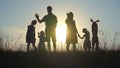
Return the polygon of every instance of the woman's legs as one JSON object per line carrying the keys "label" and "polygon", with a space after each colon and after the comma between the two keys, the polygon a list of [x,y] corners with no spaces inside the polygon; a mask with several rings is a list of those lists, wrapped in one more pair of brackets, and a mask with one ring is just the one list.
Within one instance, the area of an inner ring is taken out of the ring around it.
{"label": "woman's legs", "polygon": [[76,51],[76,44],[73,44],[73,51]]}
{"label": "woman's legs", "polygon": [[30,43],[27,43],[27,52],[29,52],[29,49]]}
{"label": "woman's legs", "polygon": [[69,50],[69,45],[71,44],[67,44],[66,49],[68,53]]}

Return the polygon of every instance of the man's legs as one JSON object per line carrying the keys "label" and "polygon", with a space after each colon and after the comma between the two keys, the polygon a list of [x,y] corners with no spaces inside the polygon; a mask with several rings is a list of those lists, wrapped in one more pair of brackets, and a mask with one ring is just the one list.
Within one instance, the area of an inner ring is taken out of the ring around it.
{"label": "man's legs", "polygon": [[53,44],[54,50],[56,53],[56,42],[54,40]]}
{"label": "man's legs", "polygon": [[56,51],[56,34],[55,30],[53,30],[51,35],[53,44],[54,51]]}
{"label": "man's legs", "polygon": [[50,40],[50,35],[51,33],[49,29],[47,28],[45,29],[46,39],[48,49],[49,53],[51,51]]}
{"label": "man's legs", "polygon": [[47,41],[48,50],[50,53],[51,50],[50,41],[51,40]]}

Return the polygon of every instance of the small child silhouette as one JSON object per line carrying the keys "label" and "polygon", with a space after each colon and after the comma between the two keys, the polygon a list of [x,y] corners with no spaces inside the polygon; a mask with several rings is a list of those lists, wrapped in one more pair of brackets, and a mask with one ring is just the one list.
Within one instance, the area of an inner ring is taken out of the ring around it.
{"label": "small child silhouette", "polygon": [[90,36],[89,32],[85,27],[82,32],[86,34],[83,35],[83,37],[78,36],[82,39],[85,38],[84,42],[83,47],[85,51],[90,51],[91,47]]}
{"label": "small child silhouette", "polygon": [[39,32],[41,33],[38,32],[38,36],[39,40],[38,50],[43,51],[45,50],[45,36],[44,31]]}

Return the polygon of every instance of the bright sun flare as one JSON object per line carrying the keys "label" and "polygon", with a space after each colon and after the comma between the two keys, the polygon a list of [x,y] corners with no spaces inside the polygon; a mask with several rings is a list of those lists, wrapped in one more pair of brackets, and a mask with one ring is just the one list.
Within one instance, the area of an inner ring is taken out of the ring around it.
{"label": "bright sun flare", "polygon": [[58,42],[65,42],[66,40],[66,25],[64,24],[60,24],[62,25],[58,25],[56,29],[56,37]]}

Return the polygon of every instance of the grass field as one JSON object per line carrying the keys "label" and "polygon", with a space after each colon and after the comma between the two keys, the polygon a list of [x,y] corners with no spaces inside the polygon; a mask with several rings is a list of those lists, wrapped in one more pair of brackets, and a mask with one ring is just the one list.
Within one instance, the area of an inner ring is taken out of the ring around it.
{"label": "grass field", "polygon": [[120,68],[120,51],[107,51],[91,52],[82,52],[84,51],[78,52],[50,52],[52,53],[44,52],[45,53],[37,52],[20,52],[4,51],[0,51],[0,64],[1,68]]}

